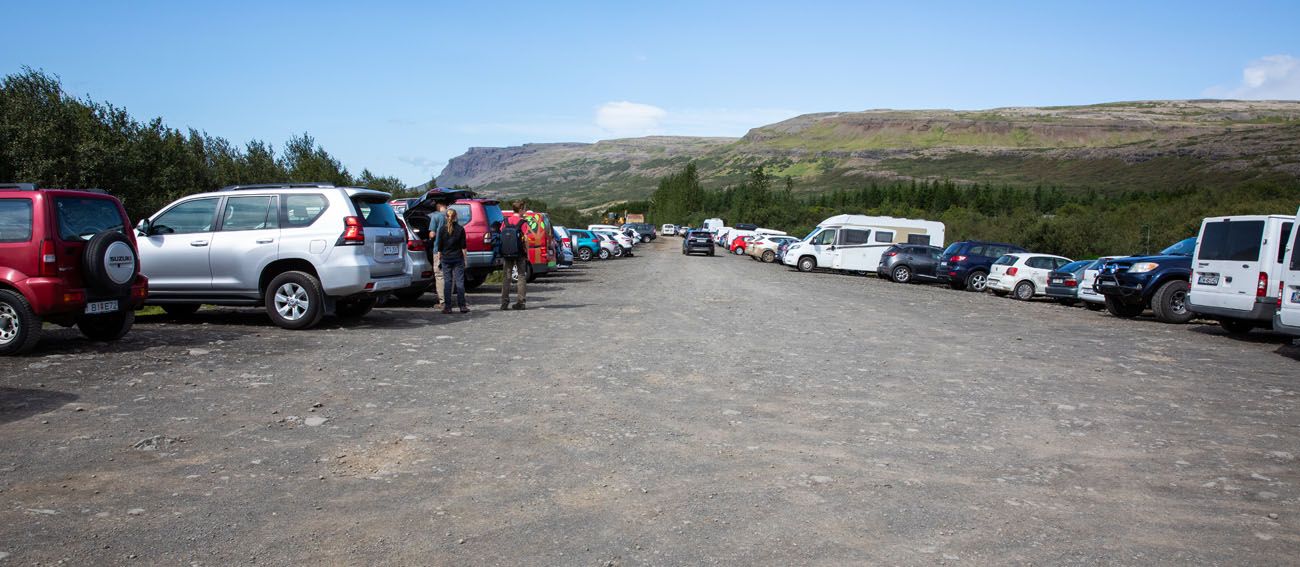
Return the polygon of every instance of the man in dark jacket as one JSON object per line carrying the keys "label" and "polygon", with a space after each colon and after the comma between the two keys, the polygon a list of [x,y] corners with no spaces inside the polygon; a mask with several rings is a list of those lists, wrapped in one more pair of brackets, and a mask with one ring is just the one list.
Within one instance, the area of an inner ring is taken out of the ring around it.
{"label": "man in dark jacket", "polygon": [[[500,229],[502,237],[501,248],[503,275],[501,297],[501,310],[510,309],[509,294],[512,274],[517,274],[517,300],[512,309],[521,310],[526,309],[526,279],[528,258],[525,234],[529,228],[524,217],[525,207],[523,201],[516,201],[511,204],[515,215],[502,220]],[[508,238],[516,239],[511,243],[504,242]]]}

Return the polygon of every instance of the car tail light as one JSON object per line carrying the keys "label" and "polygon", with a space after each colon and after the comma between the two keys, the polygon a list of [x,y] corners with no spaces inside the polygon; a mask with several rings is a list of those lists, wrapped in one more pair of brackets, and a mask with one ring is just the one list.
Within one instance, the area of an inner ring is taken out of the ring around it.
{"label": "car tail light", "polygon": [[425,243],[421,240],[417,240],[413,239],[407,241],[408,251],[416,252],[421,251],[425,251]]}
{"label": "car tail light", "polygon": [[434,277],[433,276],[433,271],[425,271],[421,272],[421,278],[425,278],[425,279]]}
{"label": "car tail light", "polygon": [[490,245],[492,241],[492,234],[489,230],[489,232],[485,232],[482,241],[483,239],[483,244],[488,245]]}
{"label": "car tail light", "polygon": [[1266,297],[1268,285],[1268,274],[1265,272],[1260,272],[1258,278],[1256,297],[1259,298]]}
{"label": "car tail light", "polygon": [[1279,289],[1277,302],[1277,306],[1279,309],[1282,308],[1283,301],[1283,297],[1285,285],[1283,281],[1279,281]]}
{"label": "car tail light", "polygon": [[39,267],[38,272],[40,276],[51,277],[57,275],[57,258],[54,241],[50,240],[42,240],[40,248],[40,256],[38,259]]}
{"label": "car tail light", "polygon": [[1015,276],[1018,272],[1018,268],[1016,267],[1012,267],[1008,269],[1007,268],[1006,274],[1009,276]]}
{"label": "car tail light", "polygon": [[888,257],[892,257],[897,255],[897,252],[893,251],[891,251],[884,253],[883,256]]}
{"label": "car tail light", "polygon": [[63,293],[63,304],[72,305],[85,303],[85,293],[80,290],[74,290]]}
{"label": "car tail light", "polygon": [[960,262],[965,260],[967,256],[961,255],[955,255],[951,257],[950,257],[949,261],[952,262]]}
{"label": "car tail light", "polygon": [[364,231],[360,217],[354,216],[344,217],[345,229],[340,241],[340,245],[363,245],[365,241]]}
{"label": "car tail light", "polygon": [[1067,287],[1075,287],[1078,285],[1078,281],[1074,279],[1066,279],[1063,284]]}
{"label": "car tail light", "polygon": [[571,245],[571,241],[569,237],[564,237],[566,238],[562,238],[561,243],[565,246],[569,246]]}

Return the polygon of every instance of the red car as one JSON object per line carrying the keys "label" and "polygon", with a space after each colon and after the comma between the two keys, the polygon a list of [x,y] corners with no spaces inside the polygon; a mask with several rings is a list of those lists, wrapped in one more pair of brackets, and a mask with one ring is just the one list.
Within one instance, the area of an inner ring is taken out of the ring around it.
{"label": "red car", "polygon": [[91,340],[111,341],[123,337],[133,324],[135,310],[142,307],[147,296],[147,278],[141,275],[134,232],[120,200],[98,190],[37,189],[33,184],[0,184],[0,356],[26,353],[37,345],[45,321],[69,327],[75,325]]}
{"label": "red car", "polygon": [[741,236],[733,239],[728,249],[734,254],[741,255],[745,254],[745,250],[750,241],[755,237],[751,236]]}
{"label": "red car", "polygon": [[436,214],[436,205],[440,203],[447,204],[458,213],[458,221],[466,231],[468,261],[465,273],[465,286],[468,291],[482,285],[490,273],[499,268],[501,264],[494,251],[494,237],[504,216],[497,200],[474,198],[474,193],[466,190],[437,188],[410,202],[403,216],[410,223],[412,231],[422,239],[433,240],[428,233],[430,215]]}

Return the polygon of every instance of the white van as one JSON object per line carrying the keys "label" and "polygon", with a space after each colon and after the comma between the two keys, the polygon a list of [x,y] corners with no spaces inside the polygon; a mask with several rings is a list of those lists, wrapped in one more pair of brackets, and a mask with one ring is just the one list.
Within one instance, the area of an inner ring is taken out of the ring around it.
{"label": "white van", "polygon": [[1275,331],[1300,336],[1300,227],[1300,209],[1293,221],[1293,233],[1287,254],[1281,267],[1281,276],[1278,284],[1279,296],[1277,312],[1274,317],[1273,326]]}
{"label": "white van", "polygon": [[1271,327],[1277,309],[1276,284],[1282,277],[1282,265],[1295,221],[1295,217],[1280,215],[1243,215],[1205,218],[1201,227],[1193,260],[1193,271],[1187,306],[1195,313],[1219,320],[1223,328],[1232,333],[1246,333],[1256,327]]}
{"label": "white van", "polygon": [[723,220],[719,218],[711,218],[709,219],[705,219],[700,229],[708,231],[715,232],[715,233],[726,225]]}
{"label": "white van", "polygon": [[818,227],[803,240],[792,244],[788,247],[783,263],[805,272],[820,268],[850,271],[875,272],[884,251],[894,244],[920,244],[943,247],[945,226],[942,222],[901,218],[843,214],[831,217],[819,223]]}

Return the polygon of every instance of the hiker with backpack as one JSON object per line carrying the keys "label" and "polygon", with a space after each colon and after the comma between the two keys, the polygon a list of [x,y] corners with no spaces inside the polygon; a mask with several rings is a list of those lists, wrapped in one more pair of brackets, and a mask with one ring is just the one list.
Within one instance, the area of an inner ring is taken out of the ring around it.
{"label": "hiker with backpack", "polygon": [[[513,309],[518,310],[526,310],[526,280],[527,268],[524,264],[528,262],[525,234],[527,224],[524,218],[525,207],[523,201],[514,201],[512,205],[515,217],[513,221],[509,218],[502,220],[500,228],[500,255],[502,259],[503,275],[501,297],[501,310]],[[509,301],[509,293],[512,275],[517,273],[517,302],[511,307]]]}
{"label": "hiker with backpack", "polygon": [[464,272],[467,261],[466,249],[467,245],[465,229],[457,222],[458,215],[455,209],[446,210],[446,223],[437,238],[443,276],[443,314],[452,313],[452,300],[454,291],[460,313],[469,313],[465,295]]}

